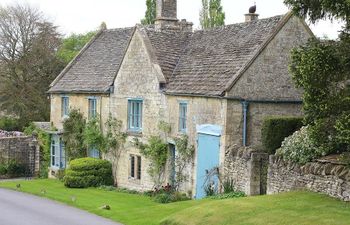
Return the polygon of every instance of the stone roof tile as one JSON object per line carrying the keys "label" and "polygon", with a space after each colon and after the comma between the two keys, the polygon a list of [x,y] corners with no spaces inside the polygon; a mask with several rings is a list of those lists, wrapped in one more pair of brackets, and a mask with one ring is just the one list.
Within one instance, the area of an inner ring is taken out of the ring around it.
{"label": "stone roof tile", "polygon": [[65,70],[62,73],[53,83],[49,91],[51,93],[103,93],[107,92],[112,84],[121,64],[130,40],[134,30],[134,28],[125,28],[121,29],[113,29],[102,31],[95,38]]}

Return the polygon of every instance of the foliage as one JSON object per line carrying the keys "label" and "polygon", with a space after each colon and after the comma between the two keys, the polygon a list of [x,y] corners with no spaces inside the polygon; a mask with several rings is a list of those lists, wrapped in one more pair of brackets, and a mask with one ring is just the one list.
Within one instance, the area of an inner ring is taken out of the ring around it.
{"label": "foliage", "polygon": [[61,45],[58,50],[57,54],[58,58],[62,60],[65,64],[68,64],[80,51],[93,37],[97,33],[94,31],[93,31],[83,34],[72,34],[66,38],[64,38]]}
{"label": "foliage", "polygon": [[75,109],[71,109],[69,115],[69,117],[64,120],[63,125],[63,129],[64,131],[62,137],[63,141],[65,145],[65,149],[68,159],[68,161],[73,160],[78,158],[82,158],[87,156],[87,150],[85,145],[84,144],[84,132],[86,123],[82,113],[79,110]]}
{"label": "foliage", "polygon": [[19,118],[19,123],[21,127],[25,126],[31,121],[45,121],[49,120],[49,103],[46,92],[50,84],[63,68],[64,64],[57,58],[56,53],[59,46],[61,37],[56,26],[46,20],[40,11],[27,5],[12,4],[7,6],[0,6],[0,104],[1,110],[8,114]]}
{"label": "foliage", "polygon": [[222,182],[222,186],[224,191],[224,194],[235,192],[234,183],[233,179],[227,179]]}
{"label": "foliage", "polygon": [[[108,119],[105,124],[106,128],[106,133],[104,136],[104,143],[101,147],[101,151],[104,153],[108,154],[111,159],[112,165],[114,169],[113,171],[113,175],[115,179],[117,177],[115,173],[116,173],[119,163],[119,160],[121,152],[126,141],[127,135],[126,133],[121,131],[122,127],[122,123],[121,121],[114,118],[110,114]],[[115,181],[115,185],[117,186],[117,181],[116,179]]]}
{"label": "foliage", "polygon": [[0,175],[4,176],[8,178],[12,178],[24,176],[26,171],[26,167],[24,164],[18,163],[14,160],[9,160],[8,162],[0,164]]}
{"label": "foliage", "polygon": [[344,143],[346,146],[347,144],[347,151],[349,151],[350,153],[350,114],[348,113],[343,113],[338,119],[336,122],[335,126],[336,132],[336,139],[338,143]]}
{"label": "foliage", "polygon": [[262,134],[262,144],[265,152],[271,154],[275,154],[276,149],[277,149],[282,146],[281,145],[282,141],[287,137],[293,134],[293,133],[301,128],[303,124],[302,119],[303,121],[303,118],[293,117],[269,117],[264,119],[262,127],[261,136]]}
{"label": "foliage", "polygon": [[112,167],[111,163],[105,160],[89,158],[81,158],[70,161],[69,167],[66,171],[64,178],[64,183],[66,187],[72,188],[76,188],[97,187],[103,185],[112,185],[113,183],[112,171]]}
{"label": "foliage", "polygon": [[102,131],[100,120],[98,116],[91,118],[87,123],[83,132],[83,135],[84,145],[88,147],[88,148],[91,147],[98,149],[100,151],[104,150],[106,149],[105,145],[106,145],[105,139],[103,134]]}
{"label": "foliage", "polygon": [[319,20],[327,18],[332,19],[339,19],[345,21],[348,28],[350,24],[350,2],[342,0],[308,0],[284,0],[284,3],[291,7],[294,13],[300,16],[304,17],[308,16],[313,23]]}
{"label": "foliage", "polygon": [[184,134],[179,137],[175,139],[175,144],[177,153],[175,157],[175,164],[176,168],[175,173],[175,179],[173,182],[175,190],[178,190],[183,183],[187,181],[188,181],[188,176],[184,172],[187,166],[192,162],[194,155],[195,150],[194,146],[189,144],[188,136]]}
{"label": "foliage", "polygon": [[63,181],[64,181],[65,171],[66,173],[65,169],[60,169],[59,171],[58,169],[56,176],[58,180]]}
{"label": "foliage", "polygon": [[47,178],[48,176],[48,169],[50,162],[50,136],[47,132],[42,130],[37,127],[32,123],[27,127],[25,128],[24,133],[27,135],[37,135],[37,139],[40,147],[40,166],[39,177],[42,178]]}
{"label": "foliage", "polygon": [[217,193],[216,186],[215,188],[215,183],[213,182],[207,182],[204,187],[204,191],[207,197],[216,195]]}
{"label": "foliage", "polygon": [[[345,117],[343,115],[350,115],[350,86],[345,84],[350,78],[350,55],[348,51],[344,51],[345,46],[350,47],[350,38],[347,41],[343,40],[336,42],[321,42],[317,40],[310,41],[306,46],[292,50],[292,61],[290,68],[294,80],[297,86],[304,89],[304,94],[303,98],[304,102],[305,122],[309,126],[310,138],[322,148],[327,148],[334,152],[340,152],[347,148],[349,144],[343,141],[347,139],[341,135],[346,135],[339,126],[336,129],[336,124],[340,125]],[[345,123],[345,130],[350,128],[346,127],[347,123]]]}
{"label": "foliage", "polygon": [[19,123],[18,119],[13,118],[11,117],[7,117],[5,116],[0,118],[0,130],[11,131],[21,131],[22,129],[22,128]]}
{"label": "foliage", "polygon": [[166,185],[161,187],[160,189],[156,188],[152,191],[147,192],[143,193],[147,196],[150,196],[156,202],[164,204],[174,202],[190,200],[190,198],[184,193],[179,192],[174,190],[174,188],[169,184]]}
{"label": "foliage", "polygon": [[225,13],[223,12],[223,8],[221,4],[221,0],[202,0],[202,8],[200,14],[200,21],[201,27],[202,29],[206,29],[225,25]]}
{"label": "foliage", "polygon": [[277,155],[281,155],[286,160],[301,164],[304,164],[325,155],[329,154],[328,149],[324,149],[317,146],[311,138],[309,133],[311,128],[307,127],[303,127],[298,131],[297,131],[291,136],[286,138],[282,143],[281,148],[277,150]]}
{"label": "foliage", "polygon": [[141,24],[146,25],[154,24],[155,23],[156,15],[156,0],[146,0],[146,5],[147,7],[145,15],[145,18],[141,20]]}
{"label": "foliage", "polygon": [[219,195],[210,196],[209,199],[217,199],[221,200],[224,199],[228,199],[235,198],[246,197],[245,193],[243,192],[227,192],[229,193],[217,194]]}
{"label": "foliage", "polygon": [[150,160],[150,165],[148,169],[148,173],[152,178],[153,182],[154,180],[155,187],[160,187],[163,182],[162,178],[164,177],[165,168],[167,161],[169,152],[168,149],[168,145],[158,136],[153,136],[148,139],[148,144],[141,144],[136,139],[136,146],[139,146],[141,154],[145,156],[146,158]]}

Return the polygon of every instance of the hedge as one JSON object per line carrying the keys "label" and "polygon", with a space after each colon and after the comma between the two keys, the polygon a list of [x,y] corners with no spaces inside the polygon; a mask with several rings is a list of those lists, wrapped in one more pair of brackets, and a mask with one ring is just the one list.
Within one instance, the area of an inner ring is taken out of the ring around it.
{"label": "hedge", "polygon": [[265,152],[271,154],[275,154],[276,150],[281,147],[282,141],[287,137],[291,135],[296,131],[300,129],[303,125],[303,118],[299,117],[269,117],[264,119],[261,132],[262,138],[262,144]]}
{"label": "hedge", "polygon": [[105,160],[90,158],[83,158],[79,159],[73,160],[69,163],[69,168],[66,170],[64,178],[64,186],[71,188],[78,188],[97,187],[103,185],[113,185],[112,167],[111,163]]}

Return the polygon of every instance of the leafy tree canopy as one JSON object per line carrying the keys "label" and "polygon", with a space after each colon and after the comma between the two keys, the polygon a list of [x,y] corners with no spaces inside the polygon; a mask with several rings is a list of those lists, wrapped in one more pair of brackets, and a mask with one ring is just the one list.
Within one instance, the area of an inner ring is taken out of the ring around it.
{"label": "leafy tree canopy", "polygon": [[96,33],[95,31],[93,31],[83,34],[72,34],[66,38],[63,39],[62,44],[59,49],[57,53],[58,58],[59,58],[66,64],[68,64],[79,52],[92,38]]}
{"label": "leafy tree canopy", "polygon": [[146,0],[146,5],[147,7],[145,15],[145,18],[141,20],[141,23],[144,25],[148,25],[153,24],[155,23],[156,15],[156,0]]}
{"label": "leafy tree canopy", "polygon": [[56,52],[60,44],[61,36],[54,25],[45,19],[40,11],[27,5],[14,4],[4,7],[0,6],[0,108],[7,113],[18,117],[22,126],[34,120],[45,121],[49,120],[49,104],[46,93],[50,84],[63,68],[63,63],[56,57]]}
{"label": "leafy tree canopy", "polygon": [[221,4],[221,0],[202,0],[202,8],[200,14],[200,22],[202,29],[212,28],[215,27],[225,25],[225,13],[223,12],[223,8]]}
{"label": "leafy tree canopy", "polygon": [[333,19],[335,18],[343,20],[346,24],[338,41],[321,41],[317,39],[311,40],[304,46],[297,48],[292,51],[292,61],[290,65],[290,70],[297,87],[303,88],[304,92],[303,100],[304,100],[305,121],[309,126],[311,138],[321,147],[326,154],[339,151],[350,150],[350,140],[348,136],[350,128],[350,51],[349,19],[350,11],[350,2],[347,0],[339,1],[341,0],[285,0],[285,3],[290,6],[297,15],[310,17],[311,21],[315,22],[320,19],[329,18]]}
{"label": "leafy tree canopy", "polygon": [[349,29],[350,21],[350,0],[284,0],[285,4],[292,8],[293,12],[298,15],[303,17],[308,16],[312,22],[316,22],[318,20],[327,18],[332,19],[339,19],[344,21],[347,25],[347,29]]}

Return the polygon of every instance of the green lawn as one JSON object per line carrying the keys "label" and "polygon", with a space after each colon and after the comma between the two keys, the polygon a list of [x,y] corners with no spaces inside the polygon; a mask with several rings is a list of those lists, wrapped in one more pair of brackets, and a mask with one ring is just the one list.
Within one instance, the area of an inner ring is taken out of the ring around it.
{"label": "green lawn", "polygon": [[[0,187],[15,189],[17,183],[21,183],[21,191],[45,197],[65,203],[111,219],[126,224],[134,225],[171,224],[183,225],[200,224],[210,225],[239,224],[264,224],[274,224],[278,225],[287,224],[304,225],[302,224],[319,225],[324,225],[350,224],[350,204],[341,202],[322,195],[306,192],[296,192],[270,196],[263,196],[224,200],[212,200],[190,201],[167,204],[159,204],[154,202],[148,197],[95,189],[66,189],[61,182],[54,180],[35,180],[33,181],[9,182],[0,182]],[[99,209],[102,205],[108,204],[112,207],[110,211]],[[74,203],[72,200],[73,195],[76,200]],[[42,194],[43,188],[47,194]]]}

